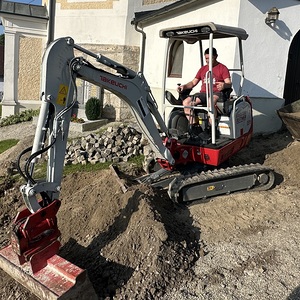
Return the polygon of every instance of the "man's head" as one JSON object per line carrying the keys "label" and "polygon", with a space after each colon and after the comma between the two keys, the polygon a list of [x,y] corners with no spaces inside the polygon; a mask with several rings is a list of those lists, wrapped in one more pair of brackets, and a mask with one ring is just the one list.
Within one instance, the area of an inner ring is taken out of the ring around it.
{"label": "man's head", "polygon": [[[213,66],[216,62],[216,60],[218,56],[217,51],[215,48],[212,48],[212,60]],[[208,64],[209,62],[210,50],[211,49],[207,48],[204,53],[206,63]]]}

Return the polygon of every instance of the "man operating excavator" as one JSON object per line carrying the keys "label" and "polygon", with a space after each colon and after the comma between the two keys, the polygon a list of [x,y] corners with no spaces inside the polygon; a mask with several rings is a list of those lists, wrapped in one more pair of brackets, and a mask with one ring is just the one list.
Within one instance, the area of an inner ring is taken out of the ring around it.
{"label": "man operating excavator", "polygon": [[[204,53],[206,65],[201,67],[198,71],[194,79],[188,83],[178,86],[177,91],[180,93],[185,90],[190,90],[194,87],[201,81],[202,83],[200,92],[195,94],[194,97],[189,96],[183,100],[183,105],[188,107],[184,108],[185,115],[187,116],[190,125],[194,128],[198,125],[198,121],[194,114],[192,109],[187,106],[193,106],[198,105],[207,106],[206,83],[206,74],[209,68],[209,59],[210,54],[209,52],[209,47]],[[212,48],[212,63],[213,85],[213,92],[214,104],[216,104],[218,100],[222,99],[223,95],[222,91],[231,88],[232,84],[230,74],[228,68],[223,64],[217,61],[218,54],[215,48]],[[216,109],[215,111],[215,118],[216,116]]]}

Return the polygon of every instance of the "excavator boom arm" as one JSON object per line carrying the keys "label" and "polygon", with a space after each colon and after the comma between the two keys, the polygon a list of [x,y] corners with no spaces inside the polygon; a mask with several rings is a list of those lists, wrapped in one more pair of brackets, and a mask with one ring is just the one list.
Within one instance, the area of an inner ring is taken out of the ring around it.
{"label": "excavator boom arm", "polygon": [[[102,55],[93,53],[75,44],[71,37],[56,39],[48,48],[43,59],[41,101],[42,99],[41,109],[31,156],[27,166],[27,184],[20,188],[26,205],[32,213],[42,208],[36,196],[41,192],[47,203],[51,203],[54,199],[58,199],[64,166],[64,157],[71,118],[77,108],[77,96],[76,79],[85,80],[112,92],[127,103],[145,136],[152,146],[173,166],[174,160],[170,152],[164,145],[160,131],[167,137],[168,130],[159,112],[149,86],[142,73],[138,73]],[[32,178],[34,165],[42,152],[48,151],[47,181],[37,182]],[[112,73],[95,66],[81,56],[75,57],[74,51],[80,51],[86,54],[98,63],[117,72]]]}

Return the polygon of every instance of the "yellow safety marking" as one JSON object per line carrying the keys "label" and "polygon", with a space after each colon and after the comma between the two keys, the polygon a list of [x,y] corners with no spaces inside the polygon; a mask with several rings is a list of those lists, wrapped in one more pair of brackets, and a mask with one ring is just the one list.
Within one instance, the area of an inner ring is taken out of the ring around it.
{"label": "yellow safety marking", "polygon": [[68,86],[63,84],[60,84],[59,89],[58,95],[57,98],[56,103],[60,105],[65,106],[66,102],[66,98],[68,93]]}
{"label": "yellow safety marking", "polygon": [[216,188],[215,187],[213,184],[212,186],[208,186],[207,189],[207,191],[212,191]]}

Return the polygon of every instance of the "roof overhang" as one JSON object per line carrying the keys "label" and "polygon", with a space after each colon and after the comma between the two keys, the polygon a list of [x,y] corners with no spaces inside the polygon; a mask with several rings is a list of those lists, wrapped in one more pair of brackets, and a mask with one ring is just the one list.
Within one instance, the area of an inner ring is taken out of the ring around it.
{"label": "roof overhang", "polygon": [[172,17],[176,14],[181,14],[182,12],[182,8],[189,9],[191,9],[196,6],[204,6],[209,3],[213,2],[217,2],[221,0],[180,0],[156,10],[147,11],[135,12],[134,17],[131,22],[133,25],[137,25],[141,27],[143,27],[149,24],[157,22],[157,21],[163,17],[165,18]]}
{"label": "roof overhang", "polygon": [[44,19],[48,19],[48,14],[47,10],[45,6],[27,4],[21,3],[4,1],[0,1],[0,14],[2,15],[6,15],[4,14],[10,15],[26,17]]}

